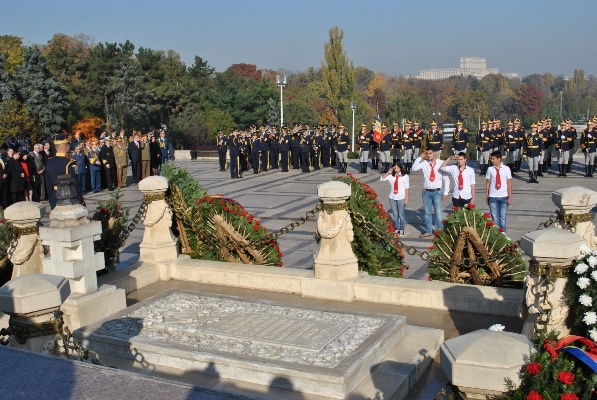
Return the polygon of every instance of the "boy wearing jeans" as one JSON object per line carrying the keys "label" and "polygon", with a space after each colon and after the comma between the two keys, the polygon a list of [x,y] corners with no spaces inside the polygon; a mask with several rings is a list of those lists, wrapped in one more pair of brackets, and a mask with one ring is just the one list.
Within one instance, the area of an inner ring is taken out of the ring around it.
{"label": "boy wearing jeans", "polygon": [[486,202],[489,206],[492,220],[506,233],[506,220],[507,208],[512,202],[512,186],[511,181],[512,177],[510,168],[502,163],[502,156],[500,151],[491,153],[491,160],[492,166],[488,168],[486,175]]}

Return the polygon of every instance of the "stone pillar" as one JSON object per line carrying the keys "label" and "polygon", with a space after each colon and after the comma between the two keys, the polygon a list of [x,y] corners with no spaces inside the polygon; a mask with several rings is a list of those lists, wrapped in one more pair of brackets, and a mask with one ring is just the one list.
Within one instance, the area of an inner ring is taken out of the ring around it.
{"label": "stone pillar", "polygon": [[321,237],[318,252],[314,259],[314,275],[316,279],[333,280],[339,280],[354,279],[358,277],[358,261],[351,247],[354,237],[351,219],[347,209],[347,200],[351,194],[350,186],[342,182],[334,181],[318,185],[318,195],[324,204],[318,218],[317,225],[318,233]]}
{"label": "stone pillar", "polygon": [[574,186],[558,190],[552,193],[552,200],[559,209],[560,213],[565,216],[565,221],[559,221],[554,225],[558,228],[567,230],[584,238],[591,249],[597,249],[597,239],[595,236],[595,228],[591,211],[597,204],[597,192],[578,186]]}
{"label": "stone pillar", "polygon": [[452,384],[458,387],[459,391],[466,393],[466,399],[486,399],[486,396],[498,395],[506,391],[506,379],[511,379],[516,386],[520,383],[518,374],[534,347],[533,342],[523,335],[509,332],[492,331],[483,329],[456,337],[445,342],[440,346],[440,366]]}
{"label": "stone pillar", "polygon": [[[525,279],[525,299],[521,311],[521,317],[525,320],[522,333],[531,339],[535,331],[535,324],[538,329],[557,330],[562,335],[567,335],[569,331],[565,324],[565,320],[568,314],[568,306],[563,293],[574,260],[581,252],[581,247],[586,244],[584,239],[566,230],[552,228],[525,234],[521,239],[520,248],[530,257],[529,270]],[[547,300],[551,303],[553,307],[544,302],[544,291],[548,292]]]}
{"label": "stone pillar", "polygon": [[[88,221],[88,210],[82,205],[77,203],[69,204],[63,199],[59,199],[58,204],[50,214],[50,227],[40,227],[40,236],[42,240],[42,244],[50,246],[50,256],[43,260],[43,273],[66,277],[69,281],[71,294],[60,308],[64,314],[64,321],[71,331],[126,308],[126,297],[124,289],[119,289],[111,285],[103,285],[98,289],[96,271],[103,269],[105,265],[103,253],[96,253],[94,247],[94,241],[99,239],[102,232],[101,221]],[[58,181],[60,186],[66,183]],[[59,193],[66,193],[59,188]]]}
{"label": "stone pillar", "polygon": [[145,227],[143,239],[140,245],[140,261],[155,262],[174,260],[178,259],[178,242],[171,230],[172,220],[172,211],[166,201],[165,196],[169,183],[167,178],[160,176],[152,176],[142,180],[139,184],[139,189],[144,193],[144,199],[147,204],[147,210],[145,218],[143,222]]}
{"label": "stone pillar", "polygon": [[69,295],[70,289],[67,279],[58,276],[39,274],[31,274],[18,277],[5,284],[0,290],[0,311],[4,312],[10,316],[9,325],[9,346],[36,352],[48,354],[57,354],[58,347],[56,344],[57,338],[52,321],[57,315],[61,305]]}
{"label": "stone pillar", "polygon": [[42,261],[44,257],[42,244],[39,239],[38,230],[39,222],[45,214],[46,210],[45,206],[36,202],[23,201],[15,203],[4,210],[4,218],[16,229],[17,243],[9,257],[13,265],[12,279],[29,274],[38,274],[42,273]]}

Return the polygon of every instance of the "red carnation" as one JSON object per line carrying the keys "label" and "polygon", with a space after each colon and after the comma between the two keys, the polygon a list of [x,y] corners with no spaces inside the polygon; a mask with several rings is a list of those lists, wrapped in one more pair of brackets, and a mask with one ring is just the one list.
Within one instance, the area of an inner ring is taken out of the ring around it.
{"label": "red carnation", "polygon": [[486,223],[486,227],[490,227],[495,225],[495,223],[491,221],[489,221]]}
{"label": "red carnation", "polygon": [[208,200],[208,203],[213,203],[214,199],[215,198],[210,197]]}
{"label": "red carnation", "polygon": [[550,355],[553,363],[558,356],[558,355],[554,348],[553,349],[552,343],[556,344],[555,343],[555,341],[551,341],[547,339],[546,339],[544,343],[543,347]]}
{"label": "red carnation", "polygon": [[232,213],[235,215],[237,215],[237,211],[234,209],[233,208]]}
{"label": "red carnation", "polygon": [[280,250],[279,246],[276,245],[275,248],[278,252]]}
{"label": "red carnation", "polygon": [[559,381],[567,385],[571,385],[573,382],[575,378],[573,373],[565,371],[560,371],[557,377],[557,378]]}
{"label": "red carnation", "polygon": [[251,215],[250,214],[247,218],[248,223],[249,222],[252,222],[254,217]]}
{"label": "red carnation", "polygon": [[246,211],[242,211],[240,215],[243,217],[244,217],[248,214],[247,213]]}
{"label": "red carnation", "polygon": [[283,263],[284,262],[280,261],[278,266],[281,267],[282,267]]}
{"label": "red carnation", "polygon": [[576,394],[570,393],[565,393],[567,394],[563,394],[560,398],[560,400],[577,400],[579,399]]}
{"label": "red carnation", "polygon": [[222,205],[226,204],[225,203],[225,202],[222,198],[219,203]]}
{"label": "red carnation", "polygon": [[337,176],[336,178],[338,179],[342,179],[342,176]]}
{"label": "red carnation", "polygon": [[487,213],[485,213],[484,212],[483,217],[487,219],[491,219],[491,215]]}
{"label": "red carnation", "polygon": [[103,213],[107,213],[108,211],[108,209],[106,208],[102,208],[101,211]]}
{"label": "red carnation", "polygon": [[443,230],[436,230],[434,233],[434,234],[436,237],[440,235],[442,231]]}
{"label": "red carnation", "polygon": [[533,376],[537,374],[541,371],[541,367],[540,363],[534,362],[536,363],[527,364],[526,366],[526,370],[529,375]]}
{"label": "red carnation", "polygon": [[2,219],[0,219],[0,223],[4,223],[4,220]]}
{"label": "red carnation", "polygon": [[432,280],[431,276],[428,276],[428,281],[432,281]]}
{"label": "red carnation", "polygon": [[254,225],[253,227],[254,231],[258,231],[259,229],[259,225]]}
{"label": "red carnation", "polygon": [[229,209],[226,205],[223,209],[225,211],[229,211]]}
{"label": "red carnation", "polygon": [[260,221],[256,220],[255,219],[255,224],[258,225],[260,225]]}
{"label": "red carnation", "polygon": [[473,204],[468,204],[468,208],[470,209],[474,209],[475,207],[475,205]]}
{"label": "red carnation", "polygon": [[535,391],[531,391],[527,396],[526,400],[544,400],[544,399],[541,394]]}
{"label": "red carnation", "polygon": [[502,233],[505,231],[501,228],[498,228],[498,232]]}
{"label": "red carnation", "polygon": [[281,252],[278,252],[278,256],[280,259],[283,255]]}
{"label": "red carnation", "polygon": [[455,205],[453,208],[453,211],[457,211],[458,209],[457,205],[456,207]]}
{"label": "red carnation", "polygon": [[433,244],[432,246],[429,247],[429,250],[433,250],[434,248]]}

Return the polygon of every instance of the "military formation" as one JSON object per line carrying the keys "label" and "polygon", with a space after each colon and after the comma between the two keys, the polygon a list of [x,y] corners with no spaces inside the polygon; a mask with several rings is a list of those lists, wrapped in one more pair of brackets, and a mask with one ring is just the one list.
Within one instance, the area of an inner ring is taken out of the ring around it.
{"label": "military formation", "polygon": [[352,151],[358,154],[360,173],[368,174],[369,162],[373,171],[384,174],[396,163],[401,163],[407,175],[411,172],[413,162],[425,150],[431,148],[439,152],[445,149],[455,155],[476,150],[479,163],[479,175],[484,176],[490,164],[490,154],[496,151],[502,153],[512,173],[520,173],[524,157],[528,163],[528,183],[538,183],[538,178],[553,168],[553,157],[557,159],[558,177],[565,177],[570,172],[576,139],[580,139],[580,147],[585,156],[585,177],[592,177],[595,168],[595,156],[597,140],[597,116],[588,121],[587,127],[579,136],[570,119],[565,119],[557,126],[552,125],[552,118],[545,118],[531,125],[530,131],[523,127],[519,118],[507,122],[504,128],[499,118],[480,122],[481,127],[475,135],[468,132],[458,120],[450,141],[444,141],[444,134],[435,121],[430,122],[429,129],[424,129],[418,121],[405,121],[402,129],[395,120],[390,128],[382,123],[380,130],[375,130],[375,121],[370,125],[362,123],[359,132],[355,132],[355,149],[351,149],[351,136],[343,125],[320,125],[312,127],[308,124],[293,123],[291,128],[285,125],[279,130],[277,126],[252,126],[247,129],[232,129],[227,136],[221,130],[217,137],[220,171],[230,170],[231,178],[242,178],[245,171],[255,174],[272,169],[279,169],[283,172],[298,168],[305,173],[323,168],[333,167],[343,174],[348,170],[348,153]]}

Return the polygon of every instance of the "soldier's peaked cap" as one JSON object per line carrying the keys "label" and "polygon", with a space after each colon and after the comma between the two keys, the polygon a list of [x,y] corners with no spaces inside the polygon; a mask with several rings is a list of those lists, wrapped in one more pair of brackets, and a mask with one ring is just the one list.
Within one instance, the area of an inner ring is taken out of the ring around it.
{"label": "soldier's peaked cap", "polygon": [[68,143],[67,136],[65,133],[58,133],[60,134],[55,134],[53,137],[53,141],[55,145],[65,144]]}

